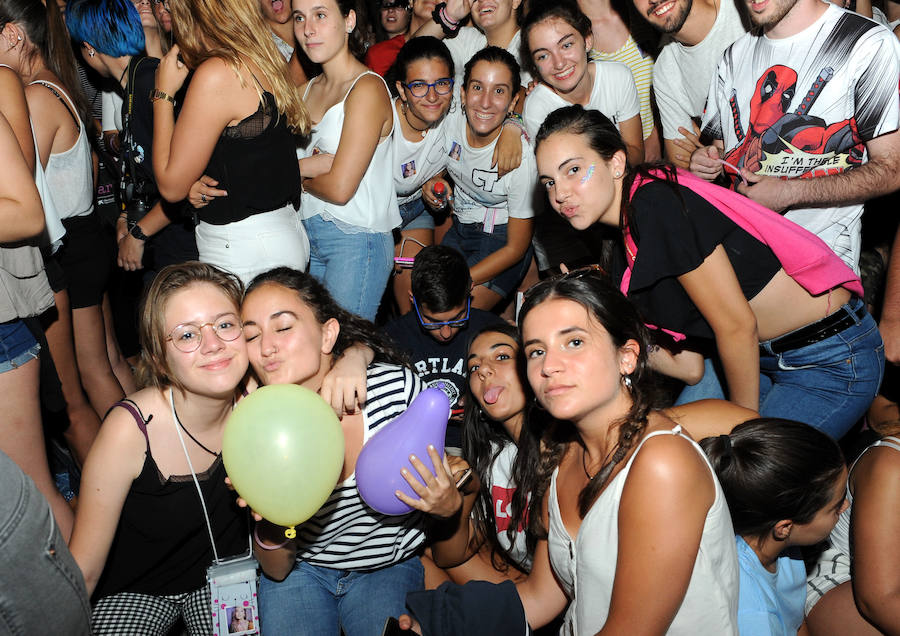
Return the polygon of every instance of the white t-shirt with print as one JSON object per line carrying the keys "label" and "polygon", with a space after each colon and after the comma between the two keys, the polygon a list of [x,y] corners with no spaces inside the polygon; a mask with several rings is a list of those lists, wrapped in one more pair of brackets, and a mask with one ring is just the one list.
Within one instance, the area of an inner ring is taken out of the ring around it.
{"label": "white t-shirt with print", "polygon": [[[618,128],[620,123],[640,114],[640,102],[632,73],[628,67],[618,62],[597,61],[591,62],[596,70],[589,100],[586,108],[598,110],[609,118]],[[527,132],[533,141],[543,120],[553,111],[572,104],[544,84],[538,84],[526,99],[522,114]]]}
{"label": "white t-shirt with print", "polygon": [[[462,87],[465,65],[475,53],[488,46],[485,34],[474,26],[466,26],[461,28],[455,38],[445,38],[444,42],[450,51],[454,63],[456,76],[455,81],[457,87]],[[513,56],[520,65],[520,81],[522,86],[527,86],[531,79],[531,75],[521,68],[520,52],[520,37],[521,31],[517,31],[506,48]]]}
{"label": "white t-shirt with print", "polygon": [[681,127],[692,131],[692,118],[701,118],[711,82],[715,75],[717,66],[724,50],[746,32],[734,0],[721,0],[718,14],[712,28],[702,41],[693,46],[687,46],[671,39],[663,45],[653,70],[653,86],[662,126],[664,139],[678,139],[684,137],[677,129]]}
{"label": "white t-shirt with print", "polygon": [[[397,102],[393,101],[394,114],[393,157],[391,170],[394,176],[394,185],[400,206],[419,197],[424,183],[441,171],[444,167],[446,155],[444,147],[444,130],[448,117],[446,116],[419,141],[411,142],[403,135],[400,119],[403,115]],[[454,99],[450,109],[459,109],[458,100]]]}
{"label": "white t-shirt with print", "polygon": [[[897,86],[900,81],[900,43],[891,31],[864,17],[829,4],[826,11],[816,22],[794,36],[778,39],[748,34],[736,41],[725,53],[709,95],[709,103],[703,125],[704,132],[724,142],[726,161],[755,173],[783,178],[809,178],[835,174],[858,167],[867,161],[865,142],[896,130],[900,121]],[[858,272],[862,203],[847,206],[792,209],[785,216],[819,236],[852,268]]]}
{"label": "white t-shirt with print", "polygon": [[[512,513],[511,508],[513,496],[517,488],[512,475],[513,467],[517,453],[517,447],[515,443],[509,442],[499,451],[489,469],[489,473],[486,477],[491,495],[492,507],[497,532],[498,542],[520,566],[527,571],[531,569],[532,561],[532,556],[527,553],[526,536],[524,528],[518,528],[514,535],[514,542],[510,541],[507,531]],[[497,446],[492,443],[492,453],[497,452]]]}
{"label": "white t-shirt with print", "polygon": [[508,218],[532,218],[535,214],[534,201],[537,179],[537,170],[533,151],[526,140],[522,137],[522,160],[520,166],[499,179],[496,166],[492,167],[492,158],[497,139],[482,148],[474,148],[469,145],[466,134],[467,125],[465,117],[459,108],[455,113],[448,114],[445,130],[445,167],[455,183],[453,207],[456,216],[461,223],[485,223],[486,228],[507,223]]}

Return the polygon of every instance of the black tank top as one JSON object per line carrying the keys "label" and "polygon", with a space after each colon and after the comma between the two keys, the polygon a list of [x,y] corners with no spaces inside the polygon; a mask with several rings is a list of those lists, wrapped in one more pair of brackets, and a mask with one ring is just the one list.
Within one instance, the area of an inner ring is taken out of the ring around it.
{"label": "black tank top", "polygon": [[288,127],[286,117],[278,112],[274,97],[270,92],[263,92],[263,99],[257,111],[234,126],[226,127],[219,139],[204,173],[220,182],[217,188],[226,190],[229,196],[212,198],[208,205],[196,212],[200,221],[216,225],[222,225],[243,220],[255,214],[279,209],[291,202],[296,210],[300,203],[300,173],[297,159],[295,138]]}
{"label": "black tank top", "polygon": [[[163,477],[154,460],[147,440],[146,458],[141,473],[133,482],[125,500],[105,567],[94,594],[94,600],[122,592],[132,592],[155,595],[171,595],[197,590],[206,584],[206,568],[212,564],[213,556],[206,524],[196,488],[190,475]],[[220,454],[207,470],[197,475],[209,515],[217,550],[221,558],[246,552],[248,546],[247,513],[236,506],[236,495],[226,487],[224,465]],[[134,417],[138,426],[147,439],[146,427],[151,418],[144,419],[134,402],[122,401],[113,405],[126,408]]]}

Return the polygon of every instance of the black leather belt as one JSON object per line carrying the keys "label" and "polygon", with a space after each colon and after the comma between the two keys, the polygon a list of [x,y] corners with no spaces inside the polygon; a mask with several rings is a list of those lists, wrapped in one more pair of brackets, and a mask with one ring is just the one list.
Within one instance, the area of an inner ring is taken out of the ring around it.
{"label": "black leather belt", "polygon": [[783,336],[770,340],[768,348],[775,354],[797,349],[816,343],[841,332],[863,318],[866,314],[865,304],[861,303],[858,309],[854,311],[841,309],[822,319]]}

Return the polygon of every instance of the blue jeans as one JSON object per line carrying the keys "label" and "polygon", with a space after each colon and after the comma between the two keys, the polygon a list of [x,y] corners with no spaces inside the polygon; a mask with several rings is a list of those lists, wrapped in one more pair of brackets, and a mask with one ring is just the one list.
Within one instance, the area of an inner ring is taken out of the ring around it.
{"label": "blue jeans", "polygon": [[14,320],[6,323],[0,323],[0,374],[19,367],[33,359],[38,358],[40,347],[35,338],[22,320]]}
{"label": "blue jeans", "polygon": [[400,230],[426,229],[435,230],[435,220],[431,213],[427,210],[421,197],[419,197],[399,206],[401,217],[403,220]]}
{"label": "blue jeans", "polygon": [[424,589],[424,569],[419,558],[413,557],[398,564],[374,571],[356,572],[325,568],[298,561],[286,579],[279,583],[262,575],[259,589],[260,625],[264,636],[279,636],[286,633],[295,636],[339,636],[342,629],[346,636],[379,636],[382,632],[386,618],[406,613],[406,596],[408,592]]}
{"label": "blue jeans", "polygon": [[[769,342],[760,343],[760,362],[762,374],[760,388],[760,414],[765,417],[778,417],[805,422],[839,440],[863,415],[876,395],[884,372],[884,344],[874,319],[867,313],[843,331],[819,342],[794,350],[773,354]],[[853,312],[864,302],[855,297],[838,311]]]}
{"label": "blue jeans", "polygon": [[310,242],[310,259],[309,272],[324,284],[336,302],[345,309],[370,321],[374,320],[393,267],[393,238],[391,232],[381,233],[360,232],[356,233],[345,233],[332,222],[317,216],[302,221]]}
{"label": "blue jeans", "polygon": [[0,578],[0,634],[64,634],[73,636],[90,634],[91,607],[81,572],[59,533],[47,502],[33,483],[6,454],[0,452],[0,540],[0,560],[4,571]]}
{"label": "blue jeans", "polygon": [[[451,227],[443,237],[441,244],[456,249],[464,255],[470,268],[506,245],[507,239],[507,224],[495,225],[492,232],[485,232],[482,223],[461,223],[454,216]],[[503,297],[510,295],[525,276],[530,265],[534,248],[530,246],[520,261],[482,285]]]}

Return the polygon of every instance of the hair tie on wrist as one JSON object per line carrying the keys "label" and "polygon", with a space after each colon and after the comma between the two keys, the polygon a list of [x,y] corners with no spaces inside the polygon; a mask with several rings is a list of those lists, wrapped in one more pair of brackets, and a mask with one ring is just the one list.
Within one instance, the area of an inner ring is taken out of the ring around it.
{"label": "hair tie on wrist", "polygon": [[289,539],[285,539],[285,541],[280,544],[276,545],[271,545],[263,542],[260,538],[258,534],[258,526],[255,526],[253,532],[253,536],[256,543],[259,547],[265,550],[276,550],[284,547],[289,541]]}

